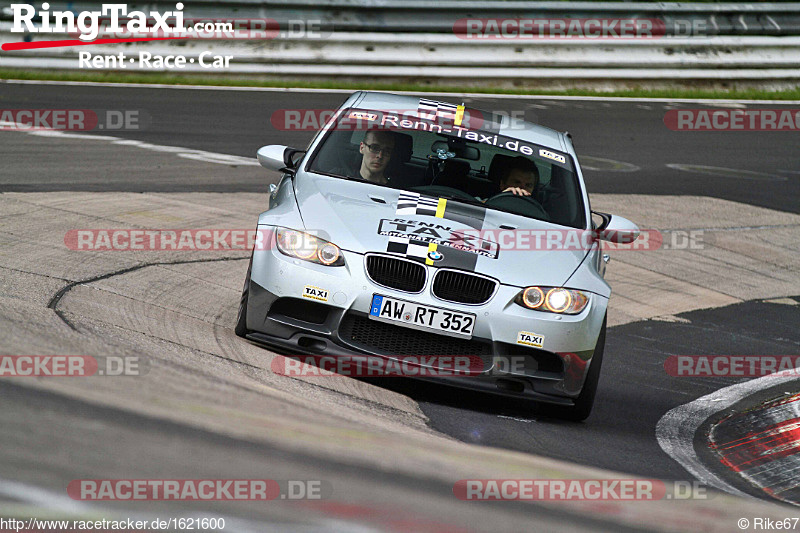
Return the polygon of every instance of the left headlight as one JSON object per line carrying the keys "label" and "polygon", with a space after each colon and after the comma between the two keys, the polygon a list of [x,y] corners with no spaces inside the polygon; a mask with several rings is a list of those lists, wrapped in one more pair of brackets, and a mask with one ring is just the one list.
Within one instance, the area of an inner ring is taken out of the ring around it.
{"label": "left headlight", "polygon": [[577,290],[554,287],[541,287],[533,286],[526,288],[519,293],[515,299],[515,303],[532,310],[562,314],[578,314],[585,308],[589,300],[587,294]]}
{"label": "left headlight", "polygon": [[344,265],[344,258],[338,246],[330,242],[318,238],[312,235],[306,233],[284,228],[277,228],[277,247],[284,254],[296,258],[327,266],[340,266]]}

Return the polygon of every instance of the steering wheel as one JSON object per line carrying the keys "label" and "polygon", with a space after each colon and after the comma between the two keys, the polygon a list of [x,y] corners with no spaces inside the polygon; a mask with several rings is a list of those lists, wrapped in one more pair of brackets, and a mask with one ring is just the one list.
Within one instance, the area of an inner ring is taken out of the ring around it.
{"label": "steering wheel", "polygon": [[550,218],[547,212],[539,202],[531,196],[523,196],[508,192],[503,192],[486,200],[486,207],[493,207],[525,216],[530,216],[539,219],[549,221]]}

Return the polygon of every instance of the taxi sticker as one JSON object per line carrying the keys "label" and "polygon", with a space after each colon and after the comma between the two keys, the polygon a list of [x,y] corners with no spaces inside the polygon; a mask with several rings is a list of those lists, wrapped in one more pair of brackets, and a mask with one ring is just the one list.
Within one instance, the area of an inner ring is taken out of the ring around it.
{"label": "taxi sticker", "polygon": [[564,156],[548,151],[549,150],[540,149],[538,154],[542,157],[557,161],[558,162],[564,164],[567,162]]}
{"label": "taxi sticker", "polygon": [[525,331],[519,331],[517,337],[517,344],[521,344],[538,348],[542,348],[545,337],[543,335]]}
{"label": "taxi sticker", "polygon": [[379,115],[372,113],[368,113],[355,111],[350,113],[349,118],[351,119],[364,120],[373,121],[377,119]]}
{"label": "taxi sticker", "polygon": [[302,297],[307,298],[324,302],[327,302],[329,293],[327,290],[317,287],[308,285],[304,287]]}

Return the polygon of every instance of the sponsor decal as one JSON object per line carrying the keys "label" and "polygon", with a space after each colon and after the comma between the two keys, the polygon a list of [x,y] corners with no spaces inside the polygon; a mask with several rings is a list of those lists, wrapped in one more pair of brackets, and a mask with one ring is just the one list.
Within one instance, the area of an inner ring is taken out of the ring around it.
{"label": "sponsor decal", "polygon": [[565,164],[566,160],[564,156],[544,149],[540,149],[538,154],[542,157],[556,161],[560,163]]}
{"label": "sponsor decal", "polygon": [[426,99],[420,99],[417,112],[420,118],[431,121],[444,120],[451,120],[457,126],[461,126],[464,116],[465,106],[433,101]]}
{"label": "sponsor decal", "polygon": [[434,250],[429,251],[427,255],[428,259],[432,260],[433,261],[439,261],[443,259],[444,255],[440,252],[439,251],[434,249]]}
{"label": "sponsor decal", "polygon": [[[435,123],[419,118],[394,114],[384,113],[380,121],[380,126],[384,128],[393,129],[419,130],[449,135],[459,138],[501,148],[527,156],[531,156],[535,154],[538,147],[513,138],[499,135],[491,132],[479,131],[458,125],[454,123],[450,128],[448,123]],[[565,158],[563,164],[567,163]]]}
{"label": "sponsor decal", "polygon": [[437,249],[431,249],[428,245],[444,246],[485,257],[493,259],[497,259],[499,247],[496,243],[465,233],[463,229],[455,229],[448,225],[432,223],[403,218],[383,219],[379,222],[378,234],[389,237],[390,243],[394,242],[403,247],[402,251],[397,247],[391,251],[404,254],[416,259],[435,260],[427,254]]}
{"label": "sponsor decal", "polygon": [[448,202],[447,199],[425,196],[418,193],[401,192],[398,198],[398,203],[396,211],[396,215],[425,215],[461,223],[475,229],[482,229],[486,211],[485,207]]}
{"label": "sponsor decal", "polygon": [[354,111],[350,113],[348,118],[359,120],[364,120],[373,121],[377,119],[378,115],[374,113],[371,113]]}
{"label": "sponsor decal", "polygon": [[328,301],[329,292],[325,289],[320,288],[314,286],[306,285],[303,290],[302,297],[324,302]]}
{"label": "sponsor decal", "polygon": [[337,130],[364,129],[366,125],[360,123],[360,119],[351,118],[352,113],[377,114],[378,118],[368,124],[368,129],[377,128],[392,130],[409,130],[431,132],[501,148],[525,156],[536,156],[542,151],[550,155],[544,156],[572,171],[572,166],[567,157],[552,150],[546,150],[537,145],[499,134],[501,128],[512,127],[503,123],[514,122],[498,113],[487,116],[476,110],[469,110],[464,107],[430,101],[418,109],[415,114],[400,110],[356,110],[344,115],[337,125]]}
{"label": "sponsor decal", "polygon": [[542,335],[530,332],[524,331],[519,331],[517,337],[517,344],[520,344],[537,348],[542,348],[545,337]]}

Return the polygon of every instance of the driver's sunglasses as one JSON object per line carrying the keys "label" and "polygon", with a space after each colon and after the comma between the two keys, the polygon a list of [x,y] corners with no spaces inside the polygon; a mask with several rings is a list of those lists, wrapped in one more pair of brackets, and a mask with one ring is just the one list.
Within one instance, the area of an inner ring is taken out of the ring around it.
{"label": "driver's sunglasses", "polygon": [[386,148],[382,147],[378,144],[367,144],[365,143],[369,150],[373,154],[377,154],[382,153],[383,155],[390,156],[392,151],[391,148]]}

